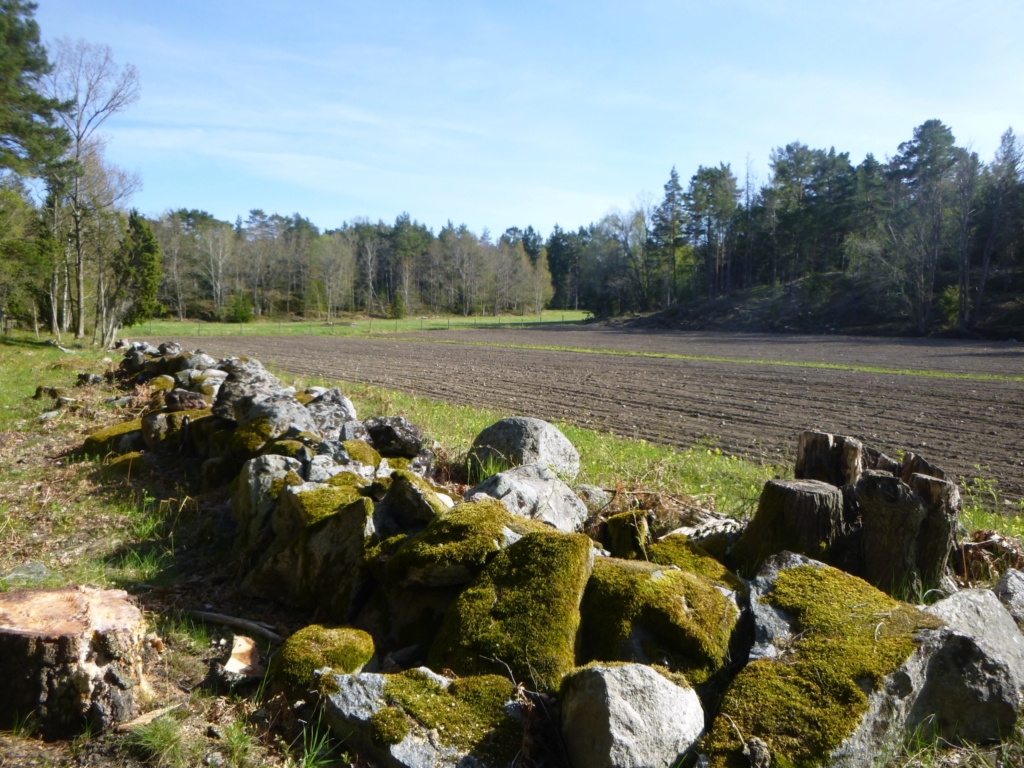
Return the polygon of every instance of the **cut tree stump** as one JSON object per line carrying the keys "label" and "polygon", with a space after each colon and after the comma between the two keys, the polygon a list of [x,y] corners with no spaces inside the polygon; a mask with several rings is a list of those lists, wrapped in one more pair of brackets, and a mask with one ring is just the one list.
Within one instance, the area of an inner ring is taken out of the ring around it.
{"label": "cut tree stump", "polygon": [[917,567],[925,590],[938,585],[946,570],[950,554],[955,546],[962,501],[959,489],[955,483],[930,475],[912,474],[909,485],[925,503],[926,515],[922,523],[917,542]]}
{"label": "cut tree stump", "polygon": [[764,486],[754,518],[731,550],[731,557],[743,575],[751,577],[768,556],[784,551],[794,552],[822,559],[843,531],[843,491],[839,488],[822,480],[770,480]]}
{"label": "cut tree stump", "polygon": [[58,737],[73,734],[87,725],[102,730],[135,717],[140,692],[146,688],[141,659],[146,626],[141,612],[125,591],[76,586],[48,590],[19,590],[0,594],[0,728],[11,728],[15,722],[31,721],[45,737]]}
{"label": "cut tree stump", "polygon": [[855,489],[863,522],[863,547],[865,579],[886,592],[907,598],[921,589],[921,575],[918,570],[918,542],[923,522],[928,515],[924,500],[899,478],[885,472],[870,470],[863,474]]}
{"label": "cut tree stump", "polygon": [[864,468],[864,449],[862,443],[854,438],[813,431],[805,431],[799,436],[795,472],[796,479],[818,480],[839,487],[856,484]]}

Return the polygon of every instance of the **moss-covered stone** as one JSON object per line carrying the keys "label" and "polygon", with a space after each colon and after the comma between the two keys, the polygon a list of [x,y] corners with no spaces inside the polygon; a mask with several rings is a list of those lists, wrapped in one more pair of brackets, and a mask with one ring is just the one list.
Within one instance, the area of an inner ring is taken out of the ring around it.
{"label": "moss-covered stone", "polygon": [[342,444],[348,454],[353,460],[363,464],[372,466],[375,468],[379,467],[381,460],[381,455],[371,446],[366,441],[358,440],[354,440],[344,441]]}
{"label": "moss-covered stone", "polygon": [[200,467],[200,482],[203,490],[207,491],[227,485],[236,479],[240,468],[235,462],[220,457],[216,457],[205,460]]}
{"label": "moss-covered stone", "polygon": [[294,398],[303,405],[307,405],[316,399],[316,395],[306,392],[298,392],[294,394]]}
{"label": "moss-covered stone", "polygon": [[228,436],[234,428],[232,422],[218,417],[212,417],[193,422],[190,426],[190,435],[193,446],[200,457],[211,458],[223,455],[223,446]]}
{"label": "moss-covered stone", "polygon": [[412,465],[414,460],[404,457],[389,457],[388,460],[389,467],[395,470],[408,470]]}
{"label": "moss-covered stone", "polygon": [[651,536],[646,515],[641,509],[619,513],[606,518],[607,531],[611,552],[614,557],[626,559],[648,559],[647,549],[651,541]]}
{"label": "moss-covered stone", "polygon": [[867,692],[878,690],[887,676],[896,671],[915,649],[914,632],[939,626],[941,621],[908,605],[902,604],[857,578],[833,568],[806,565],[780,571],[771,592],[762,599],[794,618],[794,638],[784,659],[763,659],[752,662],[738,674],[724,695],[719,713],[701,746],[715,768],[746,768],[748,764],[729,718],[747,738],[756,736],[768,744],[774,765],[807,768],[824,764],[829,756],[856,729],[868,707]]}
{"label": "moss-covered stone", "polygon": [[441,500],[430,484],[416,475],[406,470],[399,470],[391,473],[387,490],[378,508],[377,520],[381,530],[381,535],[389,536],[400,531],[421,527],[449,509]]}
{"label": "moss-covered stone", "polygon": [[450,668],[458,674],[475,674],[493,672],[495,663],[485,659],[500,659],[507,663],[517,679],[535,680],[542,690],[556,690],[562,676],[574,667],[575,641],[580,619],[579,604],[593,565],[593,546],[586,535],[551,532],[533,532],[496,554],[480,574],[462,593],[448,611],[428,658],[431,668]]}
{"label": "moss-covered stone", "polygon": [[82,454],[92,456],[104,456],[114,450],[121,439],[130,438],[132,432],[137,432],[140,437],[142,424],[140,419],[130,421],[119,423],[90,433],[86,438],[80,450]]}
{"label": "moss-covered stone", "polygon": [[268,418],[260,417],[237,427],[228,439],[227,448],[234,455],[246,458],[255,457],[272,436],[272,429]]}
{"label": "moss-covered stone", "polygon": [[708,578],[646,562],[606,558],[597,558],[581,607],[580,654],[582,661],[631,661],[643,663],[662,663],[670,669],[684,672],[695,685],[704,684],[725,666],[739,613],[735,605]]}
{"label": "moss-covered stone", "polygon": [[297,535],[306,528],[332,515],[354,502],[363,500],[359,493],[351,488],[330,486],[324,486],[306,489],[297,486],[297,491],[282,494],[273,515],[273,530],[279,536],[287,540]]}
{"label": "moss-covered stone", "polygon": [[334,487],[343,488],[349,488],[357,492],[370,486],[370,481],[352,472],[340,472],[326,480],[325,483]]}
{"label": "moss-covered stone", "polygon": [[548,530],[543,524],[510,514],[498,500],[473,503],[464,503],[435,517],[423,531],[407,539],[387,562],[384,581],[393,586],[411,586],[444,587],[467,583],[475,577],[495,554],[507,545],[505,531],[510,531],[518,537],[530,532]]}
{"label": "moss-covered stone", "polygon": [[125,478],[130,479],[131,476],[138,476],[142,470],[143,454],[139,452],[130,452],[113,458],[101,468],[100,473],[101,478],[106,481]]}
{"label": "moss-covered stone", "polygon": [[308,448],[304,443],[297,440],[285,440],[280,439],[267,442],[259,452],[260,455],[281,455],[302,460],[308,453]]}
{"label": "moss-covered stone", "polygon": [[174,378],[167,375],[159,375],[149,381],[148,385],[153,392],[160,393],[168,392],[174,389],[176,385]]}
{"label": "moss-covered stone", "polygon": [[684,534],[673,534],[664,537],[648,547],[647,554],[650,562],[664,566],[675,566],[686,572],[697,574],[705,577],[720,585],[737,592],[745,592],[742,582],[715,557],[701,546],[689,540]]}
{"label": "moss-covered stone", "polygon": [[[494,675],[461,678],[453,681],[445,688],[420,671],[412,670],[389,676],[384,687],[385,697],[427,731],[435,731],[442,746],[454,748],[471,756],[482,766],[507,766],[515,757],[522,743],[522,725],[506,713],[504,706],[516,693],[508,678]],[[400,728],[393,716],[389,716],[391,728]]]}
{"label": "moss-covered stone", "polygon": [[181,434],[185,424],[189,423],[189,435],[193,425],[210,418],[212,414],[211,409],[206,409],[190,411],[168,412],[163,410],[148,414],[142,418],[142,434],[150,450],[157,451],[179,450],[182,446],[182,439]]}
{"label": "moss-covered stone", "polygon": [[387,747],[401,743],[409,733],[410,727],[407,716],[400,708],[391,706],[380,709],[370,717],[371,737],[374,744],[381,747]]}
{"label": "moss-covered stone", "polygon": [[374,656],[375,650],[373,641],[369,634],[357,629],[316,625],[310,625],[291,635],[284,643],[274,658],[270,671],[272,680],[289,692],[297,693],[309,689],[314,683],[313,671],[328,666],[338,674],[351,674],[360,671]]}

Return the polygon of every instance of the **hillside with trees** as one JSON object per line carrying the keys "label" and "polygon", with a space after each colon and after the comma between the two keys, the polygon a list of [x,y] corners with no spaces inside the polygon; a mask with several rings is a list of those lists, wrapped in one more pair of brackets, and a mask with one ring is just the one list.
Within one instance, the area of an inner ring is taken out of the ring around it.
{"label": "hillside with trees", "polygon": [[[935,118],[922,123],[882,161],[871,154],[855,165],[848,153],[792,142],[770,152],[768,181],[759,184],[749,168],[740,177],[727,162],[701,166],[686,180],[672,167],[661,200],[642,199],[627,210],[613,210],[598,221],[572,229],[555,226],[546,238],[531,226],[508,228],[498,237],[449,222],[437,232],[403,212],[393,223],[356,218],[324,231],[300,214],[278,215],[254,209],[230,223],[203,211],[181,208],[145,222],[126,208],[141,179],[105,160],[104,123],[139,99],[139,78],[132,65],[117,66],[108,47],[59,39],[51,52],[42,47],[31,2],[0,0],[0,35],[5,39],[0,102],[0,319],[26,325],[106,343],[124,322],[139,320],[146,311],[187,319],[244,321],[256,316],[301,316],[330,322],[345,312],[399,317],[407,313],[478,315],[537,312],[545,308],[588,310],[599,318],[658,313],[647,325],[694,328],[718,326],[762,330],[850,331],[922,334],[949,332],[1013,335],[1024,326],[1024,146],[1010,128],[989,160],[958,143],[951,128]],[[159,247],[144,265],[131,249],[151,228]],[[125,283],[159,287],[125,305]]]}

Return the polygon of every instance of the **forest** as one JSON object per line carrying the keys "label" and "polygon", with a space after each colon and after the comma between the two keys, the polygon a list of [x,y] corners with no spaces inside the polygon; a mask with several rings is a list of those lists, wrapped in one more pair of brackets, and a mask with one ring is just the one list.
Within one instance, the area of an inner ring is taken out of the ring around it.
{"label": "forest", "polygon": [[108,47],[59,39],[51,52],[41,44],[31,2],[0,0],[0,32],[7,50],[0,74],[0,316],[4,321],[108,343],[119,328],[153,315],[243,322],[259,316],[299,316],[330,321],[347,312],[396,317],[409,313],[481,315],[581,308],[601,317],[688,307],[698,311],[710,301],[764,286],[778,292],[824,285],[857,286],[873,307],[913,333],[984,328],[993,290],[1019,297],[1024,235],[1024,145],[1009,127],[991,158],[981,158],[938,118],[925,121],[880,161],[871,153],[855,165],[848,153],[791,142],[770,152],[768,178],[760,183],[748,167],[740,176],[727,162],[699,166],[686,181],[673,166],[659,198],[641,195],[633,205],[575,229],[557,226],[545,237],[531,226],[511,226],[498,235],[449,222],[437,232],[403,212],[392,223],[356,217],[323,231],[299,213],[280,215],[254,209],[232,222],[186,206],[149,219],[126,207],[142,179],[106,161],[103,124],[139,99],[139,78],[132,65],[118,66]]}

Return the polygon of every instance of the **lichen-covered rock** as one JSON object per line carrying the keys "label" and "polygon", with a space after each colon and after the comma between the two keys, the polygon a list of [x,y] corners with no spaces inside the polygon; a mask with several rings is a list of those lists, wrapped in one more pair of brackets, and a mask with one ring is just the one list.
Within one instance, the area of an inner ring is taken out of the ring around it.
{"label": "lichen-covered rock", "polygon": [[446,511],[449,507],[426,481],[411,472],[404,470],[391,472],[390,478],[391,482],[382,500],[377,506],[375,516],[375,526],[382,539],[413,528],[421,528],[440,514]]}
{"label": "lichen-covered rock", "polygon": [[340,389],[334,388],[322,393],[306,405],[312,415],[320,433],[326,440],[334,440],[351,439],[341,437],[341,429],[346,423],[357,421],[357,416],[355,407],[349,399],[341,393]]}
{"label": "lichen-covered rock", "polygon": [[1012,568],[1006,570],[993,588],[994,593],[1020,627],[1024,627],[1024,572]]}
{"label": "lichen-covered rock", "polygon": [[205,418],[211,418],[211,410],[206,409],[171,412],[164,410],[152,412],[143,417],[141,421],[142,436],[149,450],[156,452],[165,452],[191,450],[193,446],[189,437],[191,425]]}
{"label": "lichen-covered rock", "polygon": [[202,394],[196,392],[192,392],[185,389],[176,388],[166,393],[164,400],[168,412],[208,410],[209,406]]}
{"label": "lichen-covered rock", "polygon": [[657,663],[684,673],[695,684],[704,684],[727,665],[733,635],[740,613],[733,595],[705,577],[670,566],[660,566],[649,562],[602,557],[596,559],[582,602],[579,652],[583,661]]}
{"label": "lichen-covered rock", "polygon": [[592,540],[581,534],[537,532],[530,533],[497,554],[478,576],[462,593],[449,610],[428,657],[429,665],[439,669],[448,668],[461,675],[494,672],[495,662],[486,659],[500,659],[509,665],[516,679],[535,680],[542,690],[557,690],[561,677],[574,667],[575,642],[580,620],[579,605],[594,562]]}
{"label": "lichen-covered rock", "polygon": [[730,556],[742,575],[751,576],[758,571],[762,562],[771,555],[784,551],[796,552],[821,559],[842,532],[843,516],[843,494],[839,488],[818,480],[770,480],[765,484],[753,519],[737,542],[732,546]]}
{"label": "lichen-covered rock", "polygon": [[393,416],[389,417],[377,417],[365,421],[363,425],[369,434],[371,445],[384,457],[394,457],[415,458],[423,448],[423,436],[419,428],[412,424],[403,417]]}
{"label": "lichen-covered rock", "polygon": [[261,400],[281,392],[281,384],[278,378],[270,374],[258,360],[244,360],[237,358],[229,358],[219,363],[219,367],[229,373],[219,391],[213,410],[215,415],[239,421],[246,415],[248,409]]}
{"label": "lichen-covered rock", "polygon": [[587,666],[567,677],[562,685],[562,736],[570,766],[574,768],[655,768],[677,765],[681,756],[696,742],[704,729],[704,711],[694,690],[671,681],[650,667],[637,664]]}
{"label": "lichen-covered rock", "polygon": [[291,431],[295,433],[308,432],[314,435],[319,435],[317,426],[310,412],[291,395],[272,395],[255,403],[244,417],[238,420],[240,428],[251,422],[258,421],[265,422],[269,431],[269,439],[274,439],[282,436]]}
{"label": "lichen-covered rock", "polygon": [[104,456],[112,452],[122,453],[121,445],[134,445],[142,436],[141,430],[142,424],[140,419],[120,423],[94,431],[87,436],[80,450],[82,454],[90,456]]}
{"label": "lichen-covered rock", "polygon": [[[869,768],[919,727],[947,739],[982,736],[981,725],[999,720],[990,716],[1002,708],[1006,690],[1017,693],[1011,674],[973,638],[945,624],[939,617],[893,599],[860,579],[799,555],[785,553],[769,558],[749,586],[755,638],[750,663],[733,679],[722,700],[721,709],[700,748],[708,754],[712,768],[747,764],[733,723],[747,739],[755,736],[767,745],[773,765],[807,766],[824,764],[853,768]],[[989,731],[982,740],[995,739],[1008,732],[1005,719],[1001,731]],[[965,722],[974,711],[981,715],[971,725]],[[957,722],[955,735],[945,724]]]}
{"label": "lichen-covered rock", "polygon": [[515,689],[508,680],[499,676],[466,677],[450,681],[422,667],[393,675],[368,674],[333,676],[321,686],[331,691],[326,699],[324,714],[333,734],[371,757],[383,768],[503,768],[513,762],[522,746],[523,726],[520,708],[514,701]]}
{"label": "lichen-covered rock", "polygon": [[559,476],[572,480],[577,476],[580,466],[580,457],[574,446],[556,427],[541,419],[522,417],[509,417],[501,420],[483,430],[475,439],[469,453],[471,472],[478,472],[486,468],[506,469],[522,465],[534,464],[554,470]]}
{"label": "lichen-covered rock", "polygon": [[366,550],[371,541],[373,504],[369,499],[361,498],[310,525],[292,540],[251,571],[242,584],[245,592],[295,607],[320,607],[331,621],[349,622],[373,585],[365,561]]}
{"label": "lichen-covered rock", "polygon": [[167,375],[159,375],[149,380],[148,385],[153,392],[169,392],[173,390],[176,383],[174,377]]}
{"label": "lichen-covered rock", "polygon": [[231,510],[237,526],[236,548],[246,551],[262,538],[261,534],[269,529],[272,514],[282,491],[286,488],[303,482],[299,476],[302,466],[298,460],[278,455],[265,455],[246,461],[239,475],[237,487],[231,503]]}
{"label": "lichen-covered rock", "polygon": [[479,503],[464,503],[433,518],[423,531],[406,539],[386,563],[385,578],[389,585],[397,587],[449,587],[469,583],[497,552],[518,540],[527,533],[544,529],[542,525],[510,514],[499,502],[491,501]]}
{"label": "lichen-covered rock", "polygon": [[287,638],[273,659],[269,672],[273,683],[290,693],[299,694],[314,687],[314,672],[328,666],[335,674],[356,674],[373,665],[375,650],[372,637],[361,630],[345,627],[337,627],[314,624],[301,629]]}
{"label": "lichen-covered rock", "polygon": [[576,486],[574,490],[591,514],[596,514],[607,508],[613,498],[613,494],[597,486],[583,484]]}
{"label": "lichen-covered rock", "polygon": [[547,523],[560,531],[571,532],[579,530],[588,516],[586,507],[565,483],[550,469],[537,465],[523,465],[492,476],[466,492],[466,498],[482,493],[499,500],[511,513]]}
{"label": "lichen-covered rock", "polygon": [[213,368],[217,365],[217,361],[209,355],[197,351],[190,354],[180,355],[178,366],[178,372],[186,370],[192,370],[201,371]]}

